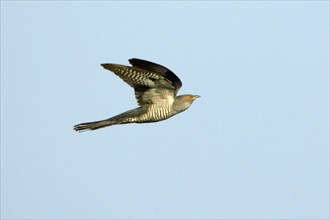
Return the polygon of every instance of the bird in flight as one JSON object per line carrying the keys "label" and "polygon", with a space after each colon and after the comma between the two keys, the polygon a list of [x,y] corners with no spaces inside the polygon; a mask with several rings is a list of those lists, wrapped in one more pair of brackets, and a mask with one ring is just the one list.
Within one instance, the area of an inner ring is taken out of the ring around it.
{"label": "bird in flight", "polygon": [[156,122],[167,119],[189,108],[192,103],[201,96],[188,94],[176,96],[178,91],[182,85],[181,81],[172,71],[165,67],[149,61],[134,58],[129,60],[129,63],[133,66],[128,66],[117,64],[100,64],[106,69],[111,71],[118,76],[129,85],[134,88],[135,94],[139,107],[125,112],[108,119],[92,122],[82,123],[74,126],[74,130],[77,131],[94,130],[115,125],[131,123],[145,123]]}

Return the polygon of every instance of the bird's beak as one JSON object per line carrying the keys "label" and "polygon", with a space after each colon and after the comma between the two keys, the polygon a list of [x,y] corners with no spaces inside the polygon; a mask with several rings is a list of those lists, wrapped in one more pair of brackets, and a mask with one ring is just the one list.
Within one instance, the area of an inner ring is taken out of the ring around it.
{"label": "bird's beak", "polygon": [[192,99],[200,98],[202,96],[196,95],[192,97],[194,98]]}

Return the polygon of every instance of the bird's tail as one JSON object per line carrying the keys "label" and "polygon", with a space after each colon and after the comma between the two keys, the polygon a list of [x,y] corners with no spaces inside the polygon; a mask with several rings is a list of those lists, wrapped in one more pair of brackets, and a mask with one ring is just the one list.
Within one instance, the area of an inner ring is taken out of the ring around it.
{"label": "bird's tail", "polygon": [[79,132],[87,130],[94,130],[117,124],[119,124],[116,121],[107,119],[108,120],[104,120],[92,122],[82,123],[74,126],[74,130]]}
{"label": "bird's tail", "polygon": [[110,126],[121,124],[133,123],[137,123],[136,117],[141,114],[143,110],[140,108],[136,108],[120,114],[111,118],[104,120],[97,121],[93,122],[82,123],[74,126],[74,130],[79,132],[89,130],[94,130]]}

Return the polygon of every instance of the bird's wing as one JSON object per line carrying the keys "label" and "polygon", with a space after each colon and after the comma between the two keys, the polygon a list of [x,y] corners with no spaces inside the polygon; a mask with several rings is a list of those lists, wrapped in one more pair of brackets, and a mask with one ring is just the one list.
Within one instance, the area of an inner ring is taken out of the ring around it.
{"label": "bird's wing", "polygon": [[161,88],[138,88],[140,89],[135,89],[135,96],[139,105],[141,106],[150,105],[157,105],[161,106],[172,105],[173,102],[175,97],[174,90],[172,90]]}
{"label": "bird's wing", "polygon": [[182,84],[181,80],[171,71],[165,67],[148,61],[133,58],[128,61],[132,64],[132,67],[118,64],[101,64],[104,68],[110,70],[122,79],[129,85],[134,88],[137,101],[140,106],[152,104],[157,104],[163,102],[173,102],[175,96],[178,90],[181,88]]}
{"label": "bird's wing", "polygon": [[165,79],[175,87],[176,92],[182,87],[182,83],[180,79],[169,69],[165,67],[155,63],[148,61],[135,58],[133,58],[129,60],[130,64],[134,67],[150,71],[155,73],[159,75],[164,77],[164,79]]}

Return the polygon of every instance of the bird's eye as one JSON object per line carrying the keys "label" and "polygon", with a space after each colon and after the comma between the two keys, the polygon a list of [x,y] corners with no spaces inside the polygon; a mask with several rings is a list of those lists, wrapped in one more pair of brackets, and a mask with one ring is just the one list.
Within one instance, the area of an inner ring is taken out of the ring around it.
{"label": "bird's eye", "polygon": [[191,98],[190,96],[186,96],[185,98],[188,102]]}

